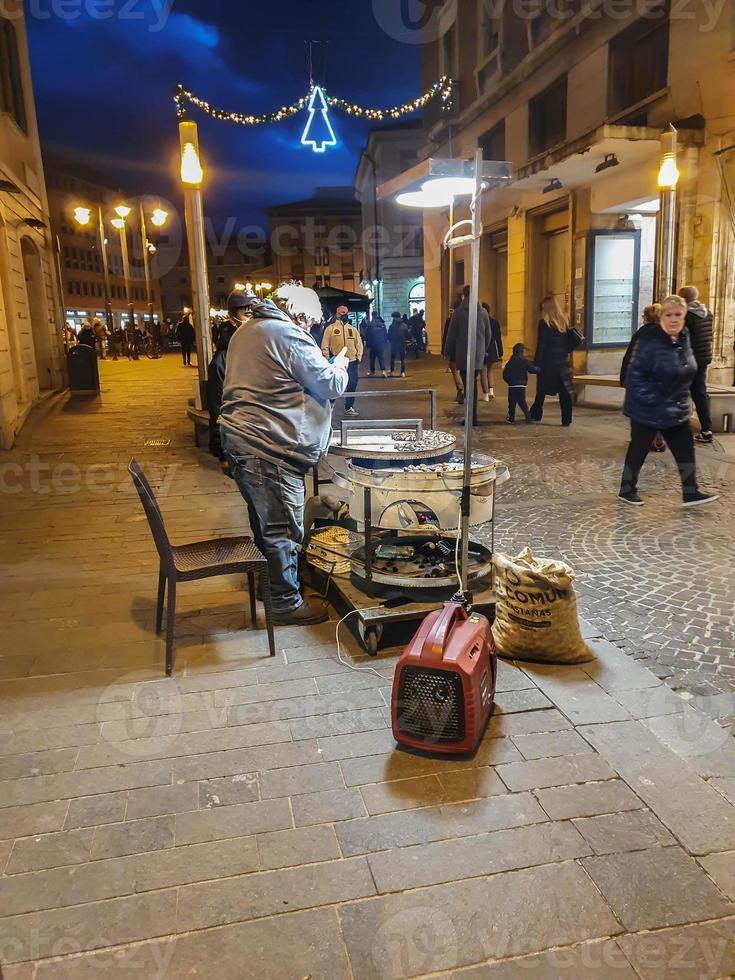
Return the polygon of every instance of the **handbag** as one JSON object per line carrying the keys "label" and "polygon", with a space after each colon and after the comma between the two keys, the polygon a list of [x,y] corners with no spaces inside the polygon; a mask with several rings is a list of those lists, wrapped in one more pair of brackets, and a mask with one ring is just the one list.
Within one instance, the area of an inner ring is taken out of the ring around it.
{"label": "handbag", "polygon": [[575,327],[570,327],[567,332],[567,345],[570,352],[577,350],[585,345],[585,339],[581,332]]}

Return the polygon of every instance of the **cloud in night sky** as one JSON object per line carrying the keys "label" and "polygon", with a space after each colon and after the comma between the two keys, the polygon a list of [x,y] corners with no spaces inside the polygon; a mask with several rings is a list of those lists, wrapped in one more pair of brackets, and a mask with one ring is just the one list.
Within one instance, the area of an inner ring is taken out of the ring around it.
{"label": "cloud in night sky", "polygon": [[[95,19],[82,9],[74,20],[28,18],[29,43],[41,137],[48,146],[75,155],[130,193],[154,192],[176,200],[177,131],[172,95],[178,81],[215,105],[242,111],[266,112],[297,99],[308,88],[304,38],[330,42],[315,48],[315,81],[325,83],[332,92],[362,104],[381,106],[399,103],[420,93],[419,56],[415,46],[400,44],[385,35],[375,21],[369,0],[341,3],[334,0],[280,0],[270,4],[231,0],[176,0],[160,31],[160,1],[140,0],[134,9],[145,19]],[[370,125],[334,112],[330,116],[340,143],[320,156],[299,145],[305,113],[278,125],[244,128],[210,119],[194,110],[191,115],[199,124],[202,152],[208,175],[205,207],[217,225],[231,215],[241,222],[263,222],[265,206],[309,196],[319,184],[350,184]],[[115,0],[118,12],[124,0]]]}

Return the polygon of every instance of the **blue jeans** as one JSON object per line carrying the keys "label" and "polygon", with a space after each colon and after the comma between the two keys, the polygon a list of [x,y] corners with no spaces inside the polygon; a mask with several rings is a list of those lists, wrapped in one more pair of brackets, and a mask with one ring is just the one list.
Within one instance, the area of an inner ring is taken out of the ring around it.
{"label": "blue jeans", "polygon": [[250,525],[256,545],[267,559],[271,586],[273,612],[278,615],[291,613],[303,604],[298,581],[298,547],[304,536],[303,521],[305,490],[303,477],[278,465],[248,454],[235,437],[223,432],[223,447],[237,485],[248,507]]}

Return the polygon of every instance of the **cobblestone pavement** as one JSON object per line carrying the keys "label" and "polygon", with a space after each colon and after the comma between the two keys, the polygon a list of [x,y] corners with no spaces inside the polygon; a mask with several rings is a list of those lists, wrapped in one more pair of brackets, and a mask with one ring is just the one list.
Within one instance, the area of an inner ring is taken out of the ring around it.
{"label": "cobblestone pavement", "polygon": [[[171,357],[158,362],[105,363],[101,400],[52,399],[29,419],[16,448],[0,459],[3,494],[0,512],[0,958],[3,980],[76,980],[80,978],[319,980],[594,978],[601,980],[723,980],[735,973],[735,746],[727,732],[604,636],[607,629],[624,645],[635,598],[642,636],[632,642],[660,673],[664,665],[655,637],[717,638],[715,613],[730,586],[716,567],[718,534],[728,534],[728,503],[683,521],[658,460],[646,491],[662,485],[661,504],[630,514],[617,511],[597,473],[612,473],[624,439],[618,418],[582,412],[570,433],[553,426],[511,431],[497,422],[500,408],[484,406],[480,443],[509,461],[515,473],[499,505],[499,543],[510,552],[524,543],[573,561],[589,622],[582,628],[596,659],[575,668],[500,665],[495,714],[473,759],[432,759],[395,750],[387,712],[396,649],[383,650],[371,673],[350,635],[343,638],[350,667],[335,660],[334,621],[311,629],[278,629],[276,658],[268,658],[264,629],[245,630],[247,601],[237,577],[182,585],[178,604],[175,676],[163,678],[163,644],[153,631],[157,561],[150,534],[125,468],[134,454],[150,475],[174,542],[243,532],[244,509],[237,493],[205,453],[195,451],[183,407],[194,376]],[[445,375],[429,361],[411,369],[417,384],[436,378],[442,387],[442,413],[449,407]],[[684,674],[674,652],[676,678],[706,676],[699,662]],[[689,578],[669,577],[669,558],[689,567]],[[702,607],[711,630],[686,630]],[[725,681],[723,655],[712,678]],[[725,469],[716,478],[731,493]],[[657,612],[645,615],[649,593]],[[615,587],[625,578],[630,598]]]}

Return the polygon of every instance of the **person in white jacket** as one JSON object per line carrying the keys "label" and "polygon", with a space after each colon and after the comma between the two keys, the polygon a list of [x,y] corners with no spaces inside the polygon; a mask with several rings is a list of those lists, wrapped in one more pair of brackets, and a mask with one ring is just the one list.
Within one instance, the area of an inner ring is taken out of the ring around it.
{"label": "person in white jacket", "polygon": [[[359,330],[351,324],[348,318],[348,310],[346,306],[341,306],[337,308],[335,320],[327,326],[322,337],[321,348],[323,355],[328,359],[337,355],[343,348],[347,349],[347,357],[349,361],[347,392],[353,392],[357,390],[359,379],[359,365],[363,356],[364,346]],[[354,407],[354,399],[346,398],[345,403],[345,414],[354,417],[358,415]]]}

